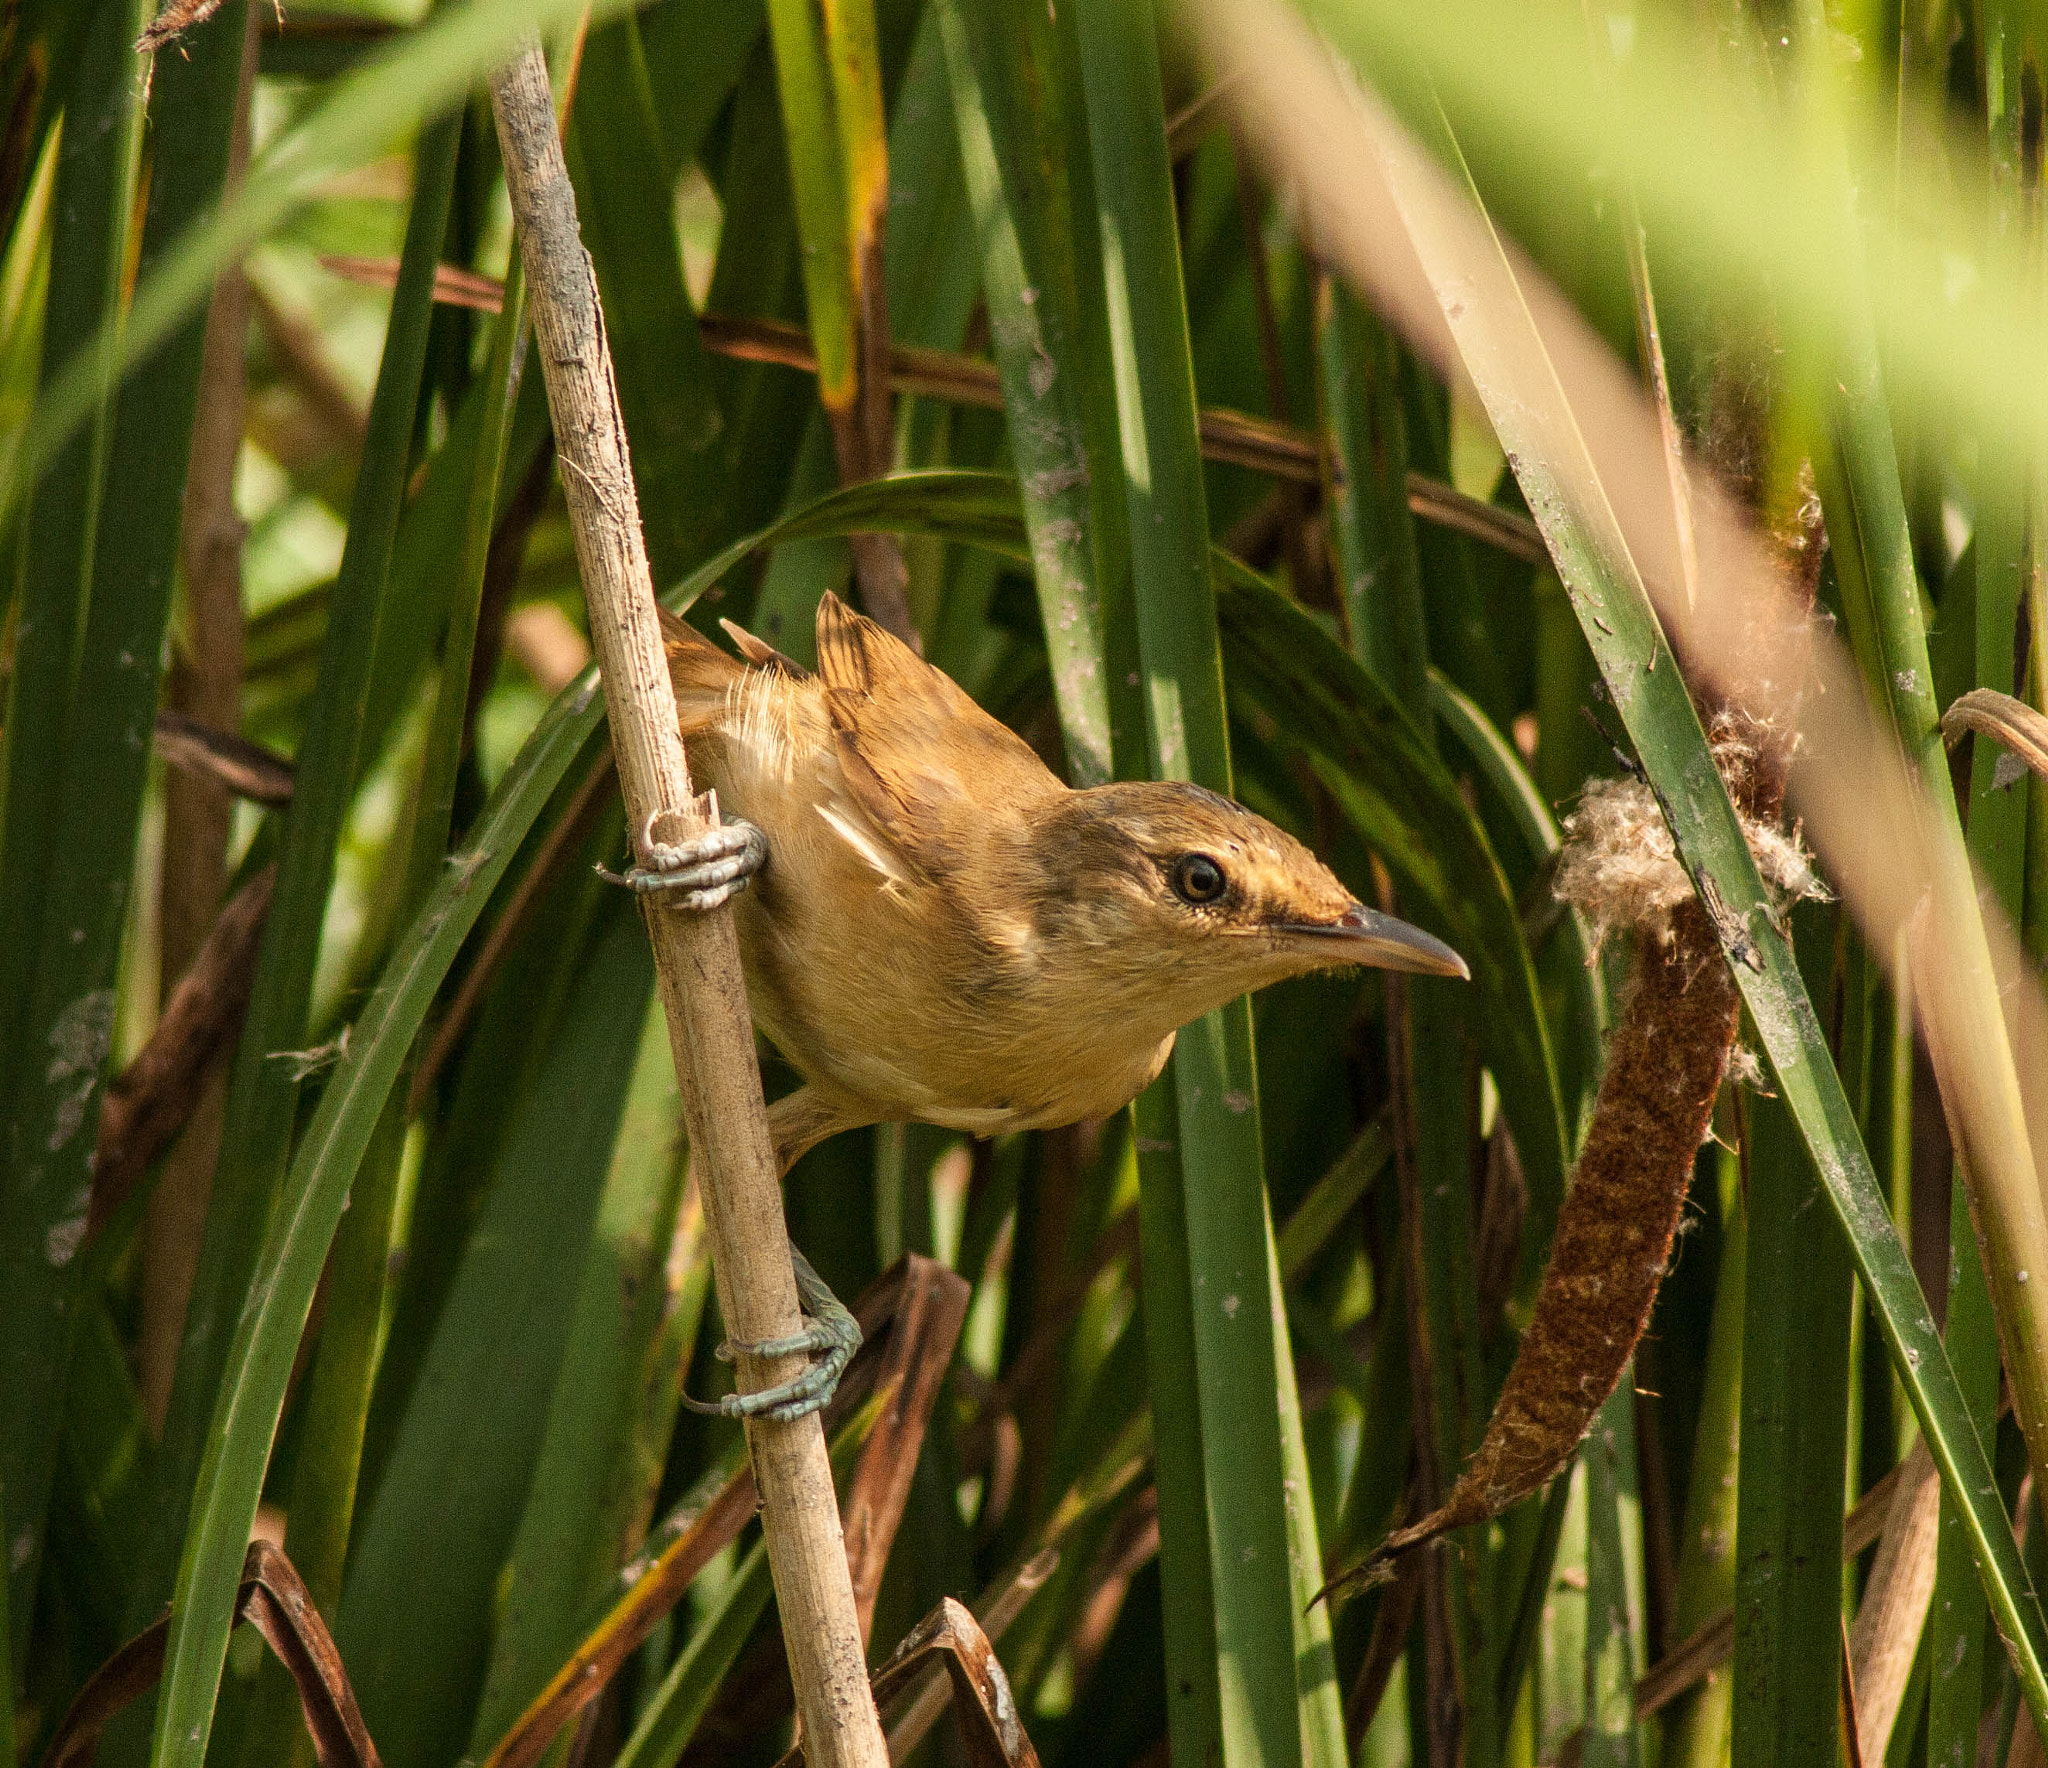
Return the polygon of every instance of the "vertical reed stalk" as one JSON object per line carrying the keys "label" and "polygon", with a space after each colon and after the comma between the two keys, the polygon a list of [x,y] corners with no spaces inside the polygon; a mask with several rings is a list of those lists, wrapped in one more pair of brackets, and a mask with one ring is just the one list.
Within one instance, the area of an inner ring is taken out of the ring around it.
{"label": "vertical reed stalk", "polygon": [[[608,690],[608,709],[629,826],[671,841],[703,830],[706,809],[691,792],[593,274],[579,235],[540,47],[532,43],[492,81],[492,96],[598,658]],[[729,912],[695,916],[649,902],[647,921],[694,1154],[698,1160],[723,1318],[740,1345],[791,1335],[801,1322],[735,936]],[[763,1504],[764,1529],[809,1759],[823,1768],[883,1768],[887,1750],[872,1703],[822,1423],[814,1413],[791,1423],[749,1420],[748,1436]],[[741,1351],[741,1390],[763,1387],[796,1371],[800,1358],[760,1359]]]}

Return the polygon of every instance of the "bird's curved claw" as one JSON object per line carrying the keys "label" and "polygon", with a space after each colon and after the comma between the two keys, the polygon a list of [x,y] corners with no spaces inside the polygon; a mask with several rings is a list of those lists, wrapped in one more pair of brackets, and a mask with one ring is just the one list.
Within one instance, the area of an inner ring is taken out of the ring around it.
{"label": "bird's curved claw", "polygon": [[685,1394],[680,1397],[690,1410],[704,1415],[737,1418],[760,1417],[775,1422],[790,1422],[822,1408],[830,1401],[847,1366],[864,1339],[856,1320],[793,1245],[791,1251],[799,1298],[808,1322],[801,1331],[783,1338],[738,1344],[729,1341],[718,1346],[716,1356],[730,1362],[738,1350],[754,1356],[809,1355],[815,1360],[792,1379],[754,1392],[729,1394],[717,1402],[701,1402]]}
{"label": "bird's curved claw", "polygon": [[[598,874],[608,882],[645,894],[660,892],[672,905],[694,912],[707,912],[723,905],[744,890],[767,860],[767,843],[759,828],[743,819],[730,818],[688,842],[668,843],[655,839],[653,829],[662,812],[649,816],[634,844],[638,862],[622,875],[597,866]],[[707,800],[711,815],[717,819],[715,795]]]}

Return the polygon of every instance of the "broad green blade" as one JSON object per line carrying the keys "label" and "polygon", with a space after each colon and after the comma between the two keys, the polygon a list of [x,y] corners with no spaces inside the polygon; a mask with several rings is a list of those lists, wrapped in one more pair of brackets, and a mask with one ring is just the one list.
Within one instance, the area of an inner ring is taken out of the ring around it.
{"label": "broad green blade", "polygon": [[1586,1470],[1587,1549],[1587,1636],[1584,1666],[1586,1723],[1580,1760],[1588,1768],[1636,1768],[1642,1758],[1642,1744],[1635,1709],[1636,1666],[1626,1547],[1625,1495],[1632,1498],[1635,1484],[1634,1379],[1632,1367],[1599,1412],[1579,1459]]}
{"label": "broad green blade", "polygon": [[638,1546],[642,1520],[652,1509],[672,1435],[682,1375],[689,1362],[708,1289],[709,1261],[699,1253],[682,1272],[668,1269],[686,1167],[673,1062],[657,1003],[644,1021],[607,1177],[527,1501],[507,1562],[504,1595],[467,1753],[479,1761],[577,1644],[576,1618],[616,1584],[617,1570]]}
{"label": "broad green blade", "polygon": [[[1281,1298],[1274,1293],[1250,1004],[1243,999],[1181,1030],[1167,1074],[1138,1101],[1144,1290],[1151,1392],[1158,1445],[1170,1744],[1175,1764],[1273,1762],[1324,1749],[1303,1710],[1295,1593],[1285,1497],[1287,1435],[1299,1427]],[[1114,0],[1078,0],[1073,8],[1087,101],[1151,776],[1191,780],[1228,795],[1232,777],[1186,306],[1154,26],[1149,12]],[[1312,1518],[1302,1513],[1296,1531],[1316,1573]]]}
{"label": "broad green blade", "polygon": [[[1464,989],[1442,980],[1413,978],[1388,991],[1388,1065],[1397,1133],[1402,1255],[1419,1305],[1410,1320],[1410,1348],[1426,1352],[1415,1376],[1418,1404],[1427,1399],[1416,1436],[1420,1510],[1439,1505],[1483,1435],[1487,1390],[1481,1371],[1474,1186],[1477,1088]],[[1332,285],[1319,316],[1322,406],[1329,433],[1331,518],[1352,656],[1401,710],[1424,751],[1434,757],[1437,736],[1429,686],[1429,647],[1414,519],[1407,505],[1408,445],[1394,341],[1368,309]],[[1502,1633],[1491,1624],[1501,1567],[1487,1528],[1468,1531],[1445,1562],[1447,1654],[1425,1650],[1428,1701],[1460,1701],[1460,1747],[1470,1763],[1488,1766],[1499,1758],[1501,1719],[1495,1700]]]}
{"label": "broad green blade", "polygon": [[541,1068],[515,1105],[517,1116],[369,1509],[362,1517],[334,1633],[368,1726],[392,1768],[424,1768],[456,1759],[466,1744],[489,1652],[495,1592],[527,1506],[576,1309],[576,1300],[653,985],[645,934],[631,900],[586,874],[572,882],[571,906],[546,929],[569,983],[566,1006]]}
{"label": "broad green blade", "polygon": [[[1791,1116],[1779,1101],[1755,1096],[1748,1103],[1746,1303],[1741,1372],[1735,1585],[1736,1629],[1732,1691],[1732,1745],[1735,1761],[1770,1768],[1835,1761],[1842,1671],[1842,1494],[1848,1445],[1852,1272],[1840,1224],[1821,1212],[1812,1159]],[[1824,956],[1834,943],[1825,911],[1797,915]]]}
{"label": "broad green blade", "polygon": [[[79,1278],[78,1262],[135,860],[181,526],[185,465],[199,384],[205,319],[198,315],[161,340],[41,492],[26,538],[28,575],[7,717],[0,889],[0,1092],[0,1465],[16,1650],[25,1648]],[[81,330],[115,322],[129,254],[144,101],[131,56],[138,9],[124,0],[101,0],[75,90],[57,196],[67,275],[51,287],[46,363]],[[138,252],[144,274],[157,266],[189,224],[219,204],[239,83],[242,9],[235,6],[154,89],[154,161]]]}
{"label": "broad green blade", "polygon": [[981,244],[981,266],[1042,615],[1072,784],[1088,787],[1113,777],[1113,725],[1135,746],[1142,709],[1123,684],[1136,660],[1112,658],[1108,647],[1130,627],[1106,616],[1128,600],[1125,506],[1113,474],[1095,467],[1116,457],[1117,418],[1111,382],[1098,371],[1109,355],[1088,144],[1071,22],[1025,0],[935,0],[946,49],[961,154]]}

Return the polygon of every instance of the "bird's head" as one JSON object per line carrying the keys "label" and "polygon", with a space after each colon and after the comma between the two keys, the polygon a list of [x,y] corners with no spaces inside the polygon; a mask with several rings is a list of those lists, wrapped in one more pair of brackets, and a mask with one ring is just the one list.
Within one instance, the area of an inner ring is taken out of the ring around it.
{"label": "bird's head", "polygon": [[1124,986],[1129,1006],[1156,1005],[1178,1024],[1270,982],[1316,970],[1358,965],[1467,979],[1468,967],[1454,950],[1422,930],[1363,906],[1307,848],[1265,819],[1209,791],[1186,784],[1131,781],[1064,795],[1035,820],[1032,833],[1033,925],[1042,950],[1081,963]]}

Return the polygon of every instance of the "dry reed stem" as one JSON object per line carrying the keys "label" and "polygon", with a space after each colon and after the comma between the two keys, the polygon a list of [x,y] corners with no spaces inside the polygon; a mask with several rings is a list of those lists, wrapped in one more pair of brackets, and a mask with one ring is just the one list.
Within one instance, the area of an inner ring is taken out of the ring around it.
{"label": "dry reed stem", "polygon": [[[1222,407],[1201,407],[1197,417],[1203,457],[1242,466],[1283,482],[1321,487],[1320,443],[1313,433],[1294,424]],[[1445,481],[1412,470],[1407,474],[1408,504],[1416,518],[1457,531],[1529,563],[1547,566],[1550,558],[1535,524],[1525,515],[1458,491]],[[888,390],[998,411],[1005,408],[998,366],[982,357],[892,342],[885,364]],[[800,327],[775,318],[705,313],[698,315],[699,342],[706,351],[732,359],[785,366],[813,376],[818,371],[813,344]],[[445,266],[437,274],[436,299],[490,313],[501,310],[502,284]],[[322,266],[347,279],[386,288],[396,285],[397,258],[328,258]],[[326,397],[316,377],[327,371],[301,351],[289,368],[308,398]],[[267,329],[299,325],[272,307],[259,314]],[[272,338],[282,349],[305,343],[303,327]],[[358,432],[363,421],[359,411],[352,418]]]}
{"label": "dry reed stem", "polygon": [[[706,808],[692,794],[662,640],[594,273],[581,239],[539,44],[531,42],[491,81],[491,92],[595,646],[608,695],[610,726],[630,827],[671,843],[703,832]],[[739,1344],[793,1335],[801,1321],[731,913],[691,915],[649,899],[644,906],[693,1152],[699,1168],[722,1316]],[[887,1752],[869,1687],[822,1422],[815,1413],[794,1422],[748,1421],[748,1441],[763,1502],[763,1524],[798,1705],[813,1761],[835,1768],[884,1768]],[[740,1386],[750,1392],[795,1373],[801,1358],[763,1359],[741,1352]]]}
{"label": "dry reed stem", "polygon": [[1859,1745],[1865,1762],[1883,1762],[1921,1637],[1935,1580],[1941,1485],[1925,1442],[1917,1442],[1905,1461],[1888,1510],[1879,1548],[1851,1634],[1850,1653]]}
{"label": "dry reed stem", "polygon": [[274,864],[255,872],[220,912],[206,940],[165,1003],[150,1040],[107,1089],[99,1118],[87,1228],[88,1239],[101,1231],[159,1155],[194,1120],[210,1076],[218,1078],[239,1035],[252,987],[258,949],[277,875]]}

